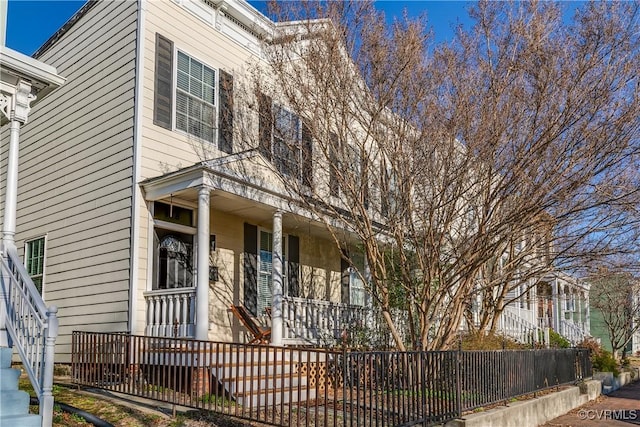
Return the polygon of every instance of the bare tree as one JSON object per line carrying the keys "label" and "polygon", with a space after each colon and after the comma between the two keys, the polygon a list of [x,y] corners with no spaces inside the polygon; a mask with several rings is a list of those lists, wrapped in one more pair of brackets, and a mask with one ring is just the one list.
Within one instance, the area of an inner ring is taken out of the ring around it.
{"label": "bare tree", "polygon": [[605,269],[591,279],[590,304],[592,311],[592,318],[596,317],[595,310],[601,316],[603,324],[606,330],[613,354],[617,358],[620,350],[624,349],[631,340],[633,336],[640,328],[640,282],[630,274],[612,273]]}
{"label": "bare tree", "polygon": [[[371,1],[274,3],[273,13],[279,23],[264,45],[262,58],[249,66],[251,78],[243,85],[236,81],[234,105],[248,120],[235,120],[236,133],[249,146],[257,147],[274,164],[293,199],[324,223],[350,264],[355,265],[353,246],[365,254],[369,270],[361,273],[398,348],[442,349],[452,346],[465,316],[469,327],[490,331],[508,303],[523,296],[552,268],[566,268],[578,273],[615,255],[637,256],[640,112],[638,67],[640,51],[639,3],[606,2],[585,4],[566,25],[559,4],[548,2],[480,2],[469,10],[476,24],[468,30],[459,27],[455,41],[441,45],[433,45],[426,17],[397,19],[390,26]],[[405,312],[407,324],[400,323],[396,311]],[[473,308],[482,315],[475,319],[470,315]]]}

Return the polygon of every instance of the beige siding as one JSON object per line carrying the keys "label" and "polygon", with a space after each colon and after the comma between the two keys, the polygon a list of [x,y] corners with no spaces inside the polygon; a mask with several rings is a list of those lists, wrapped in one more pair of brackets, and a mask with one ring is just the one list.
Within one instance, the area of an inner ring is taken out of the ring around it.
{"label": "beige siding", "polygon": [[128,330],[130,249],[133,151],[133,122],[137,2],[108,2],[98,3],[48,50],[38,59],[56,67],[59,74],[67,78],[67,83],[34,109],[21,134],[17,245],[22,246],[25,239],[47,234],[45,297],[47,305],[54,304],[59,307],[60,333],[56,358],[57,362],[68,362],[72,330],[119,331]]}
{"label": "beige siding", "polygon": [[[172,41],[175,49],[181,50],[215,69],[224,69],[237,75],[242,70],[246,70],[246,63],[252,57],[248,50],[207,23],[199,19],[172,2],[147,2],[145,33],[144,83],[143,92],[144,107],[143,114],[143,127],[142,178],[152,177],[176,169],[189,166],[203,159],[197,153],[197,147],[203,142],[177,131],[169,131],[153,124],[153,94],[155,70],[155,34],[159,33]],[[211,154],[216,157],[217,149],[210,149]]]}
{"label": "beige siding", "polygon": [[[243,224],[245,220],[240,217],[212,210],[211,217],[211,233],[216,235],[216,250],[211,257],[211,264],[219,267],[219,281],[211,285],[209,299],[210,339],[226,341],[244,341],[246,331],[228,311],[229,305],[242,303],[244,299],[243,286]],[[306,234],[300,230],[289,229],[285,227],[282,233],[296,235],[300,238],[301,296],[310,298],[331,300],[335,302],[340,302],[340,253],[333,242]]]}

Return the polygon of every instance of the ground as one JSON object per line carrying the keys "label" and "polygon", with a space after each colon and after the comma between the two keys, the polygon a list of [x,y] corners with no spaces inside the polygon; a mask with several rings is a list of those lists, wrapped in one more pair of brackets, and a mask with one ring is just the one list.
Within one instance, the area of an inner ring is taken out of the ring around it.
{"label": "ground", "polygon": [[[68,378],[62,377],[56,377],[53,393],[56,403],[60,402],[88,412],[118,427],[225,427],[258,426],[254,423],[246,423],[227,417],[220,416],[207,411],[199,411],[181,407],[177,407],[174,417],[171,406],[144,399],[140,399],[120,394],[116,394],[96,389],[81,390],[71,384]],[[54,409],[53,427],[83,427],[92,425],[79,416],[64,412],[58,407]],[[20,388],[33,394],[28,378],[24,375],[20,383]],[[32,412],[37,413],[38,407],[34,406]]]}

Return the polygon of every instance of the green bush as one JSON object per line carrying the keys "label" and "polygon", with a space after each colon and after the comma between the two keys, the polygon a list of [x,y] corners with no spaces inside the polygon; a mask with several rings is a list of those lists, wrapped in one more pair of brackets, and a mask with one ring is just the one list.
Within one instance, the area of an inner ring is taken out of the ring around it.
{"label": "green bush", "polygon": [[555,348],[567,348],[571,347],[571,346],[570,342],[558,333],[552,330],[550,330],[550,335],[549,333],[550,341],[550,347]]}
{"label": "green bush", "polygon": [[592,355],[592,363],[594,371],[605,372],[613,372],[614,376],[618,376],[619,372],[616,360],[611,353],[603,349],[599,354]]}

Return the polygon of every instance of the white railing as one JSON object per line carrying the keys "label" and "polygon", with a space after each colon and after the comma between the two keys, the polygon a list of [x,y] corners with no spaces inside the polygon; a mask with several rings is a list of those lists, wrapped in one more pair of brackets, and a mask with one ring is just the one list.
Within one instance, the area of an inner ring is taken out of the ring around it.
{"label": "white railing", "polygon": [[560,322],[560,329],[559,333],[567,339],[573,346],[585,340],[589,335],[579,326],[572,321],[561,319]]}
{"label": "white railing", "polygon": [[30,380],[39,400],[39,412],[42,417],[42,426],[51,426],[54,400],[52,392],[55,342],[58,332],[57,308],[54,306],[47,308],[42,298],[21,262],[15,248],[9,247],[1,258],[2,280],[2,290],[6,299],[6,308],[5,326],[11,338],[11,342],[17,349]]}
{"label": "white railing", "polygon": [[195,314],[196,290],[193,286],[188,288],[183,288],[167,289],[148,291],[144,293],[146,305],[146,323],[145,334],[149,336],[178,337],[195,337]]}
{"label": "white railing", "polygon": [[548,346],[548,333],[545,329],[534,324],[521,317],[507,308],[502,313],[500,317],[499,330],[504,335],[522,343],[537,343]]}
{"label": "white railing", "polygon": [[356,328],[365,326],[365,308],[363,307],[321,300],[315,300],[288,296],[283,298],[283,313],[284,327],[283,340],[291,342],[318,344],[332,344],[346,337],[348,333]]}

